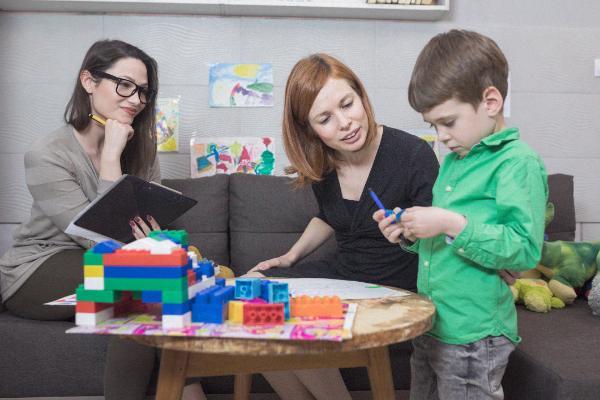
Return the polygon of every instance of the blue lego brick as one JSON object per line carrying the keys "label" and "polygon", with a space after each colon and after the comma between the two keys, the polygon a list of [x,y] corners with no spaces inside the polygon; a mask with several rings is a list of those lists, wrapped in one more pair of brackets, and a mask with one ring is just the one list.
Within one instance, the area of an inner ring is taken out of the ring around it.
{"label": "blue lego brick", "polygon": [[225,287],[226,283],[226,279],[224,278],[215,278],[215,285],[223,287]]}
{"label": "blue lego brick", "polygon": [[186,313],[191,311],[191,303],[192,302],[188,301],[187,302],[180,304],[163,304],[163,306],[162,311],[163,315],[182,315]]}
{"label": "blue lego brick", "polygon": [[269,289],[268,289],[272,282],[273,281],[271,281],[267,279],[263,279],[259,282],[261,282],[261,293],[260,298],[268,302],[269,302]]}
{"label": "blue lego brick", "polygon": [[284,306],[284,316],[285,320],[289,320],[290,318],[290,305],[289,298],[287,301],[283,302]]}
{"label": "blue lego brick", "polygon": [[93,252],[99,254],[106,254],[113,253],[118,249],[122,247],[119,243],[113,240],[107,240],[109,241],[104,241],[97,244],[92,248]]}
{"label": "blue lego brick", "polygon": [[145,303],[160,303],[162,300],[162,291],[157,291],[145,290],[147,291],[142,291],[142,301]]}
{"label": "blue lego brick", "polygon": [[289,291],[287,283],[271,282],[267,288],[268,292],[266,300],[270,303],[283,302],[289,301]]}
{"label": "blue lego brick", "polygon": [[187,276],[187,266],[182,266],[160,267],[150,266],[146,267],[142,266],[104,266],[104,277],[107,278],[179,278]]}
{"label": "blue lego brick", "polygon": [[218,286],[212,286],[196,294],[196,297],[192,307],[192,321],[195,322],[218,323],[223,323],[227,318],[228,307],[227,303],[234,298],[234,288],[229,286],[224,287]]}
{"label": "blue lego brick", "polygon": [[203,259],[198,261],[198,269],[201,275],[204,276],[210,277],[214,276],[214,265],[212,261],[207,259]]}
{"label": "blue lego brick", "polygon": [[235,298],[238,299],[250,300],[255,298],[260,297],[261,292],[260,291],[261,287],[260,278],[237,278],[235,284]]}

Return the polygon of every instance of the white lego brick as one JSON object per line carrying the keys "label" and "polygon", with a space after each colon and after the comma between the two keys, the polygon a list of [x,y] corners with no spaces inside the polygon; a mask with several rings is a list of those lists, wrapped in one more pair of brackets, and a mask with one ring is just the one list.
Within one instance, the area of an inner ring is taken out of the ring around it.
{"label": "white lego brick", "polygon": [[162,325],[163,329],[183,328],[191,325],[191,312],[188,312],[182,315],[162,315]]}
{"label": "white lego brick", "polygon": [[87,290],[105,290],[104,279],[103,277],[84,277],[84,288]]}
{"label": "white lego brick", "polygon": [[189,299],[193,299],[196,295],[199,292],[211,286],[215,286],[215,278],[214,276],[209,278],[203,277],[202,281],[198,281],[193,285],[189,287],[188,288],[188,297]]}
{"label": "white lego brick", "polygon": [[96,326],[102,322],[108,320],[114,316],[114,307],[110,307],[103,310],[97,313],[76,313],[75,320],[76,325],[81,326]]}
{"label": "white lego brick", "polygon": [[150,251],[151,254],[171,254],[173,250],[180,248],[179,245],[170,240],[160,240],[162,241],[147,237],[146,237],[132,242],[122,247],[123,249],[128,250],[145,250]]}
{"label": "white lego brick", "polygon": [[187,253],[192,262],[192,267],[193,269],[197,269],[198,267],[198,258],[196,253],[192,251],[188,251]]}

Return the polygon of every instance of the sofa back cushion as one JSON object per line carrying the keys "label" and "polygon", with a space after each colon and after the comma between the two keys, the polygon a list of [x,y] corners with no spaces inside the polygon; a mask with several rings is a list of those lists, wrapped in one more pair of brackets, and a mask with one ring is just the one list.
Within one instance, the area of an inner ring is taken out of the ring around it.
{"label": "sofa back cushion", "polygon": [[[230,179],[230,220],[229,225],[230,233],[231,267],[237,275],[245,272],[261,261],[283,255],[300,236],[311,219],[318,214],[318,206],[311,187],[295,190],[292,185],[293,180],[288,177],[265,176],[240,174],[231,174]],[[331,238],[313,253],[306,257],[303,261],[323,258],[332,255],[335,249],[335,240]]]}
{"label": "sofa back cushion", "polygon": [[574,187],[573,176],[562,174],[553,174],[548,176],[549,194],[549,201],[553,203],[555,208],[555,214],[554,218],[546,228],[547,240],[560,240],[573,241],[575,238],[576,222],[575,217],[574,194]]}
{"label": "sofa back cushion", "polygon": [[203,256],[224,265],[230,265],[228,228],[229,212],[229,175],[219,174],[214,176],[195,179],[164,179],[161,184],[179,191],[185,195],[199,201],[196,205],[167,228],[172,229],[185,229],[189,235],[189,243],[199,248]]}

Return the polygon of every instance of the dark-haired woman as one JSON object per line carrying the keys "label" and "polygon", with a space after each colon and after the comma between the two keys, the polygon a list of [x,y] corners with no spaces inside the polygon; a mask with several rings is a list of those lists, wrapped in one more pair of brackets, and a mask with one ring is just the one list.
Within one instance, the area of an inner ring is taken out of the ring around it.
{"label": "dark-haired woman", "polygon": [[[65,231],[71,219],[123,174],[132,174],[147,180],[161,181],[156,149],[155,130],[155,105],[158,82],[156,61],[137,47],[118,40],[103,40],[93,44],[86,54],[78,74],[74,90],[64,114],[66,124],[36,141],[25,154],[26,183],[33,198],[30,218],[21,224],[14,237],[14,244],[0,259],[1,293],[6,306],[12,313],[25,318],[40,320],[66,320],[74,317],[74,308],[66,306],[44,306],[46,302],[71,294],[83,280],[82,254],[95,244],[85,239],[68,235]],[[143,399],[155,364],[155,351],[132,342],[115,339],[110,341],[105,378],[105,398],[110,399]],[[130,222],[135,238],[144,237],[150,230],[158,227],[153,220],[145,221],[140,219]],[[91,120],[90,115],[100,117]]]}

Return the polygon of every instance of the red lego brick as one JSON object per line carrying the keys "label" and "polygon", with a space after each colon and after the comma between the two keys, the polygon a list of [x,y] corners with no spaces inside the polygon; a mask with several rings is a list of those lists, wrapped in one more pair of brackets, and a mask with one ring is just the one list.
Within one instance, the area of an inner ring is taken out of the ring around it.
{"label": "red lego brick", "polygon": [[88,301],[77,301],[76,308],[76,313],[96,313],[108,308],[112,307],[114,305],[111,303],[100,303]]}
{"label": "red lego brick", "polygon": [[284,307],[283,303],[269,303],[265,304],[259,303],[252,303],[244,302],[243,319],[243,325],[272,325],[283,324],[285,320],[284,315]]}
{"label": "red lego brick", "polygon": [[146,250],[126,250],[120,249],[111,254],[105,254],[103,261],[105,266],[134,266],[138,265],[147,266],[185,266],[188,262],[187,252],[183,249],[179,248],[174,250],[171,254],[152,254]]}

